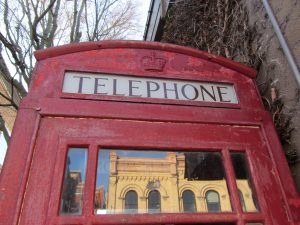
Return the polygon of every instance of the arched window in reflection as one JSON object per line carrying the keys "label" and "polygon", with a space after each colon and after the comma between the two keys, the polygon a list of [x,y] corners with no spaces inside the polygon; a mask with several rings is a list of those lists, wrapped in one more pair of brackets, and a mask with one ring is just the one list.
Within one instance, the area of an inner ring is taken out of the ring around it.
{"label": "arched window in reflection", "polygon": [[241,191],[239,190],[238,189],[240,201],[243,211],[246,211],[246,207],[243,195]]}
{"label": "arched window in reflection", "polygon": [[184,212],[196,212],[195,197],[195,196],[193,192],[189,190],[185,190],[182,195],[183,205]]}
{"label": "arched window in reflection", "polygon": [[137,213],[138,211],[138,196],[136,192],[131,190],[132,191],[128,191],[125,196],[125,213]]}
{"label": "arched window in reflection", "polygon": [[219,212],[221,211],[220,202],[219,194],[216,191],[210,190],[208,191],[207,191],[205,195],[207,207],[208,212]]}
{"label": "arched window in reflection", "polygon": [[148,197],[148,212],[151,213],[156,213],[161,211],[161,199],[160,199],[161,197],[159,192],[155,190],[154,191],[150,191]]}

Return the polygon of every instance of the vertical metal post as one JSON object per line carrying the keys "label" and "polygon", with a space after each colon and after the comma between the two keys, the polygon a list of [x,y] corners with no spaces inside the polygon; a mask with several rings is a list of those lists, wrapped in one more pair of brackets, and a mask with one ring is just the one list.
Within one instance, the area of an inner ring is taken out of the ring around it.
{"label": "vertical metal post", "polygon": [[295,78],[297,82],[299,89],[300,87],[300,74],[297,66],[292,55],[288,46],[282,33],[277,21],[275,17],[268,1],[269,0],[263,0],[263,4],[269,17],[272,24],[275,32],[279,40],[281,46],[283,50],[287,60],[293,72]]}

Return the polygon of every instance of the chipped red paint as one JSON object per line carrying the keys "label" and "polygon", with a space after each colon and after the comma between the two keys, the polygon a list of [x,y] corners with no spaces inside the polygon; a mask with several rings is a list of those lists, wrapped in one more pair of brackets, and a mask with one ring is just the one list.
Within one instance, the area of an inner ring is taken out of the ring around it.
{"label": "chipped red paint", "polygon": [[[281,225],[300,224],[300,200],[291,177],[285,158],[270,115],[263,108],[254,80],[256,73],[250,68],[227,59],[189,48],[166,44],[131,41],[105,41],[100,42],[73,44],[35,52],[38,62],[30,88],[29,94],[22,101],[14,130],[0,178],[0,225],[18,225],[107,224],[178,224],[224,222],[231,222],[241,225],[247,222],[261,222],[265,225]],[[93,196],[96,173],[97,153],[99,147],[117,147],[143,149],[200,150],[213,151],[220,150],[223,154],[233,209],[233,213],[207,214],[203,213],[183,214],[93,215]],[[86,95],[62,93],[63,78],[65,71],[76,71],[128,75],[132,76],[227,83],[233,84],[240,104],[200,103],[196,104],[186,101],[132,98],[113,96]],[[89,148],[89,156],[83,214],[82,216],[59,216],[58,214],[65,159],[68,146],[84,146]],[[246,151],[261,210],[256,213],[243,213],[240,204],[232,166],[229,162],[230,158],[229,151]],[[142,64],[143,58],[154,54],[167,61],[161,70],[159,67],[145,69]]]}

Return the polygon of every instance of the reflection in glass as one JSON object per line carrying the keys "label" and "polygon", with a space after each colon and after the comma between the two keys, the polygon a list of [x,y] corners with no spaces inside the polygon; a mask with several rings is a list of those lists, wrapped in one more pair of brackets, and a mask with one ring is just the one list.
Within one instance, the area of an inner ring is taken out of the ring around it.
{"label": "reflection in glass", "polygon": [[259,210],[258,205],[256,200],[256,196],[253,187],[252,182],[247,163],[244,153],[235,153],[231,152],[231,157],[235,174],[238,188],[239,191],[240,201],[243,211],[248,212],[255,212]]}
{"label": "reflection in glass", "polygon": [[161,205],[160,194],[158,191],[154,190],[155,191],[150,191],[148,195],[148,212],[151,213],[156,213],[160,212],[161,208],[160,203]]}
{"label": "reflection in glass", "polygon": [[128,213],[137,213],[138,207],[138,200],[137,193],[134,191],[130,191],[126,193],[125,198],[125,212]]}
{"label": "reflection in glass", "polygon": [[210,190],[208,191],[207,191],[205,196],[206,200],[207,208],[208,212],[219,212],[221,211],[220,206],[220,201],[219,194],[215,191]]}
{"label": "reflection in glass", "polygon": [[60,214],[78,215],[82,214],[83,200],[85,181],[86,172],[87,156],[87,149],[81,148],[70,148],[68,151],[65,170],[63,186],[61,200]]}
{"label": "reflection in glass", "polygon": [[183,192],[182,196],[183,202],[183,206],[184,212],[196,212],[195,200],[195,196],[193,192],[189,190],[187,190]]}
{"label": "reflection in glass", "polygon": [[[231,206],[230,201],[221,154],[217,152],[186,152],[149,151],[133,150],[121,150],[99,149],[95,198],[95,214],[136,213],[155,213],[159,212],[163,213],[194,212],[208,212],[206,204],[205,195],[209,189],[216,192],[223,197],[219,199],[219,206],[218,210],[224,212],[231,212]],[[133,197],[129,197],[125,195],[131,191]]]}
{"label": "reflection in glass", "polygon": [[242,206],[243,211],[246,211],[246,207],[243,195],[241,191],[239,190],[238,190],[240,202]]}
{"label": "reflection in glass", "polygon": [[221,155],[220,153],[210,152],[190,152],[188,153],[184,153],[185,159],[185,177],[189,180],[221,180],[225,179],[225,174]]}

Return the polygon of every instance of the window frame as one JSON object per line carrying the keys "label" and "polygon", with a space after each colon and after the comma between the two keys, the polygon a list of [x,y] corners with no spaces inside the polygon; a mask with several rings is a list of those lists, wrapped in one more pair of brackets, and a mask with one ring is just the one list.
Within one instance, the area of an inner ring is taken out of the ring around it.
{"label": "window frame", "polygon": [[[191,213],[175,213],[169,214],[163,213],[133,215],[142,220],[133,220],[129,218],[129,214],[117,215],[118,214],[100,215],[94,214],[94,205],[88,204],[91,200],[94,204],[94,196],[85,194],[89,192],[94,193],[95,189],[95,180],[87,179],[87,187],[85,191],[84,207],[82,216],[57,216],[51,220],[60,225],[62,221],[66,221],[65,223],[72,221],[82,221],[88,214],[92,216],[92,221],[97,221],[97,224],[111,224],[106,222],[104,223],[101,221],[120,221],[121,218],[127,218],[133,224],[137,223],[140,224],[146,223],[152,221],[161,221],[161,223],[170,223],[175,216],[180,216],[181,220],[177,221],[189,221],[190,217],[188,215]],[[97,161],[99,153],[101,149],[111,149],[120,148],[120,145],[102,144],[93,138],[88,139],[80,138],[67,138],[65,139],[61,138],[60,143],[65,143],[65,146],[60,148],[64,149],[65,157],[67,152],[68,147],[88,147],[89,160],[87,164],[87,177],[96,177]],[[209,145],[207,147],[199,148],[190,148],[189,151],[194,151],[199,152],[203,151],[220,152],[223,160],[226,177],[228,177],[228,173],[227,164],[231,164],[229,152],[230,151],[248,152],[248,148],[242,147],[239,145],[234,145],[230,149],[216,143],[213,147]],[[237,221],[237,207],[233,205],[233,212],[209,213],[193,213],[193,221],[196,220],[201,222],[210,221],[211,216],[218,216],[218,220],[226,222],[232,222]],[[250,221],[254,220],[263,222],[267,219],[263,212],[250,213],[242,212],[243,216],[243,221]],[[174,149],[164,148],[157,146],[159,147],[152,147],[151,150],[158,151],[169,151]],[[231,195],[233,187],[228,184],[228,190],[230,195]],[[124,146],[123,149],[132,149],[132,146]],[[150,148],[136,148],[134,149],[149,150]],[[177,149],[176,151],[185,151],[182,149]],[[58,154],[58,159],[63,157]],[[235,184],[234,177],[231,181]],[[54,197],[55,192],[50,194]],[[234,197],[232,195],[231,200],[232,201]],[[227,182],[231,182],[229,178]],[[93,184],[92,187],[88,184]],[[51,205],[53,205],[52,201]]]}
{"label": "window frame", "polygon": [[[192,190],[188,189],[187,189],[183,191],[182,194],[182,210],[183,208],[182,212],[186,213],[191,212],[197,212],[197,207],[196,203],[195,194]],[[185,210],[185,198],[184,194],[186,193],[192,193],[193,205],[194,211],[191,211]]]}

